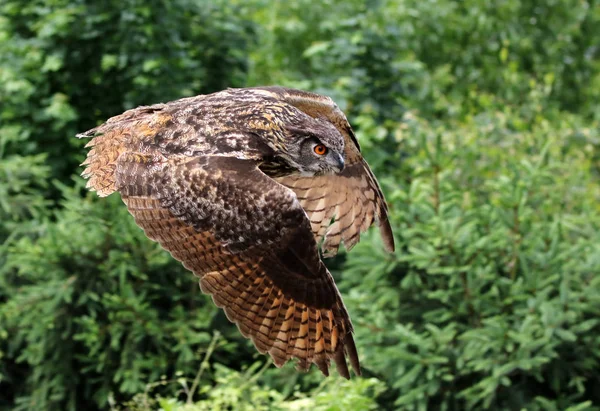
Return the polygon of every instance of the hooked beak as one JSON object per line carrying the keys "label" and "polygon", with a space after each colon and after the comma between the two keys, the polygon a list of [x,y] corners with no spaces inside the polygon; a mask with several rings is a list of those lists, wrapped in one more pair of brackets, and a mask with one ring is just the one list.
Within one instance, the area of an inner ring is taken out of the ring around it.
{"label": "hooked beak", "polygon": [[334,162],[333,165],[337,170],[339,172],[343,171],[345,163],[344,164],[344,159],[342,155],[336,154],[334,158]]}

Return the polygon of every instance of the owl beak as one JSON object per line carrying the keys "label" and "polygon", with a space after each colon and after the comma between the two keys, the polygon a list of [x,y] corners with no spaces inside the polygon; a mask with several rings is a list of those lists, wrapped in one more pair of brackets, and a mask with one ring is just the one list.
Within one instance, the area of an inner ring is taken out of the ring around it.
{"label": "owl beak", "polygon": [[345,163],[344,160],[343,156],[339,155],[336,155],[336,162],[334,166],[337,168],[338,172],[341,172],[344,168]]}

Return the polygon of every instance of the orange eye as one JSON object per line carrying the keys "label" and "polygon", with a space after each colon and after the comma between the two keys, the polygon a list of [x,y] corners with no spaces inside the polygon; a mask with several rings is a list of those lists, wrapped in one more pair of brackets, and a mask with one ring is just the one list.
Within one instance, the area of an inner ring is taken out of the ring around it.
{"label": "orange eye", "polygon": [[325,155],[327,152],[327,147],[322,144],[318,144],[314,146],[314,152],[319,155]]}

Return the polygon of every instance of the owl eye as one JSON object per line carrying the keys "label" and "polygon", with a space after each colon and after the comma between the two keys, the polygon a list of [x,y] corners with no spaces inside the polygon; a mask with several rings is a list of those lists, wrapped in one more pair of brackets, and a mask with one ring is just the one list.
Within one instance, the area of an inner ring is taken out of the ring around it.
{"label": "owl eye", "polygon": [[326,154],[328,150],[327,147],[322,144],[316,144],[313,149],[316,154],[321,156]]}

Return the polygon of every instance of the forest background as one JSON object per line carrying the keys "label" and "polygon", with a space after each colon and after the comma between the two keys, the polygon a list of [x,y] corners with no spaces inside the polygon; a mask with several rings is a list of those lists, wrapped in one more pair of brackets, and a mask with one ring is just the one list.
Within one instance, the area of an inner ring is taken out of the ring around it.
{"label": "forest background", "polygon": [[[23,410],[127,409],[204,410],[367,410],[371,409],[446,410],[479,409],[600,410],[600,4],[594,0],[508,0],[230,1],[172,0],[0,0],[0,409]],[[345,111],[388,198],[397,247],[395,255],[384,253],[377,232],[370,232],[353,251],[328,261],[354,321],[364,376],[346,381],[335,374],[325,380],[317,371],[298,373],[291,364],[277,370],[247,342],[200,290],[195,279],[137,228],[117,195],[101,200],[86,191],[80,173],[86,150],[74,136],[129,108],[235,87],[275,84],[305,89],[330,95]]]}

